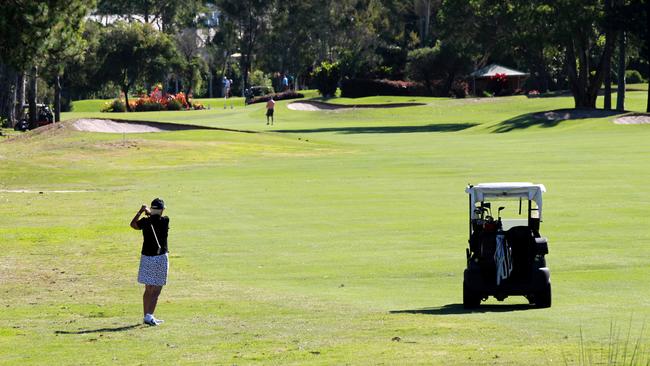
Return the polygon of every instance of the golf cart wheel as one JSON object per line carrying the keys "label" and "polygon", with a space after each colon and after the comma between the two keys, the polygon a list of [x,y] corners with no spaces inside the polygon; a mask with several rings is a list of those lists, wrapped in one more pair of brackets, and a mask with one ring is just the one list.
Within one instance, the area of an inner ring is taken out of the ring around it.
{"label": "golf cart wheel", "polygon": [[471,309],[476,308],[480,305],[481,299],[478,295],[469,290],[465,284],[465,282],[463,282],[463,307],[466,309]]}
{"label": "golf cart wheel", "polygon": [[536,307],[541,308],[547,308],[551,307],[551,299],[552,301],[551,292],[551,285],[549,282],[544,288],[544,289],[536,294],[534,298]]}

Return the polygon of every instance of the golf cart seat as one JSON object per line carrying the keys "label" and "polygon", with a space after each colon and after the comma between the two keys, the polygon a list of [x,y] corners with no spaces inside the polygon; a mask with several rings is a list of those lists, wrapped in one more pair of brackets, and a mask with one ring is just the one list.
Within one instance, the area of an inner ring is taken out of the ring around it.
{"label": "golf cart seat", "polygon": [[535,239],[532,230],[526,226],[515,226],[505,232],[506,241],[511,249],[512,263],[512,272],[510,276],[513,281],[529,279],[531,273],[530,269],[534,260],[535,252]]}

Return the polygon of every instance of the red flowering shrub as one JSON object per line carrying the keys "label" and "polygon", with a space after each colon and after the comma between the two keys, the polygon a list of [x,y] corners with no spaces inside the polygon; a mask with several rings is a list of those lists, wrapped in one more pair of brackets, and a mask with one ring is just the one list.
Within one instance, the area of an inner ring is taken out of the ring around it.
{"label": "red flowering shrub", "polygon": [[508,86],[508,79],[506,74],[502,73],[496,73],[495,75],[491,76],[488,85],[488,90],[495,95],[506,95],[512,92],[507,92]]}
{"label": "red flowering shrub", "polygon": [[469,94],[469,85],[466,81],[458,79],[457,79],[453,81],[450,91],[450,96],[457,98],[464,98],[468,96]]}
{"label": "red flowering shrub", "polygon": [[[148,111],[154,111],[192,109],[206,109],[201,103],[192,103],[186,95],[181,92],[175,95],[171,94],[166,94],[157,85],[149,95],[144,95],[136,100],[130,100],[129,104],[132,110],[137,112]],[[119,98],[106,104],[102,109],[103,112],[125,112],[126,108],[124,98]]]}

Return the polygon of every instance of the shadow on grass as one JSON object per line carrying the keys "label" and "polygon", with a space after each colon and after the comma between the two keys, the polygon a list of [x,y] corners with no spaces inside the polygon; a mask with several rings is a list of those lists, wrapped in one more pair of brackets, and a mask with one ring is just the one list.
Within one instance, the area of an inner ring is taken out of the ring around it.
{"label": "shadow on grass", "polygon": [[560,109],[550,111],[524,114],[504,121],[500,123],[494,128],[492,132],[497,133],[505,133],[517,130],[526,129],[535,126],[546,128],[551,128],[556,126],[565,121],[592,118],[600,118],[609,117],[624,113],[619,111],[610,111],[599,109]]}
{"label": "shadow on grass", "polygon": [[145,325],[139,323],[131,325],[112,328],[105,328],[93,329],[74,331],[55,331],[55,334],[82,334],[97,333],[116,332],[120,332],[142,327]]}
{"label": "shadow on grass", "polygon": [[499,123],[493,131],[493,132],[498,133],[505,133],[510,132],[514,130],[519,130],[524,129],[535,126],[543,127],[548,128],[554,127],[567,120],[549,120],[536,117],[535,114],[527,114],[518,116]]}
{"label": "shadow on grass", "polygon": [[398,314],[402,313],[415,314],[440,315],[452,315],[476,313],[507,312],[519,311],[535,309],[535,307],[527,304],[512,304],[508,305],[490,304],[485,304],[473,309],[465,309],[462,304],[448,304],[441,307],[436,307],[416,309],[396,310],[391,310],[390,314]]}
{"label": "shadow on grass", "polygon": [[458,123],[456,124],[436,124],[412,126],[384,126],[352,127],[339,127],[323,128],[305,129],[283,130],[277,130],[273,132],[286,133],[309,133],[332,132],[343,134],[359,134],[382,133],[413,133],[436,132],[455,132],[464,130],[478,125],[474,123]]}

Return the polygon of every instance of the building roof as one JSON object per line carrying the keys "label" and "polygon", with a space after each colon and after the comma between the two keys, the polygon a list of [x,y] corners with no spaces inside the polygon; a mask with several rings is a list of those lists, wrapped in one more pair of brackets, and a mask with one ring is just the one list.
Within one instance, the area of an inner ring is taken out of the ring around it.
{"label": "building roof", "polygon": [[507,76],[529,76],[529,74],[516,70],[512,69],[496,64],[491,64],[477,70],[470,74],[473,77],[481,78],[482,77],[490,77],[494,76],[498,73],[499,74],[504,74]]}

